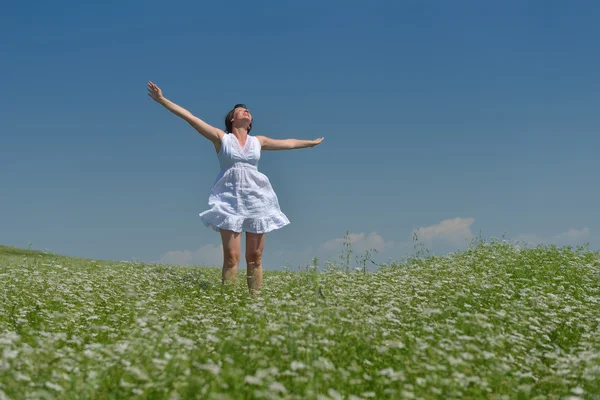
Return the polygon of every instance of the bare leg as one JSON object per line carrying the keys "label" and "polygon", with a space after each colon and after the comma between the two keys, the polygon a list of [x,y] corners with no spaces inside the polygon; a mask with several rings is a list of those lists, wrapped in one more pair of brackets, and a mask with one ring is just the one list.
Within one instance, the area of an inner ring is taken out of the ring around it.
{"label": "bare leg", "polygon": [[258,293],[262,287],[262,255],[264,247],[266,234],[258,234],[247,232],[246,235],[246,251],[247,273],[247,283],[251,294],[258,294]]}
{"label": "bare leg", "polygon": [[220,231],[222,240],[224,257],[223,261],[222,278],[222,284],[235,282],[237,279],[238,266],[241,255],[241,233],[221,229]]}

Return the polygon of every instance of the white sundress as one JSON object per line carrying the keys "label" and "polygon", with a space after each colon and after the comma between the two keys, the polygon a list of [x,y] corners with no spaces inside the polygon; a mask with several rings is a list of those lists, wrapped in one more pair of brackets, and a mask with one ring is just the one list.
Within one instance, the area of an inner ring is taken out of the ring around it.
{"label": "white sundress", "polygon": [[199,214],[204,224],[216,231],[223,229],[238,232],[264,233],[281,228],[290,223],[287,217],[280,209],[277,197],[267,176],[258,171],[257,167],[261,152],[261,145],[256,137],[248,135],[243,149],[240,145],[238,140],[232,133],[227,133],[222,138],[221,149],[217,155],[221,169],[211,190],[208,203],[211,208]]}

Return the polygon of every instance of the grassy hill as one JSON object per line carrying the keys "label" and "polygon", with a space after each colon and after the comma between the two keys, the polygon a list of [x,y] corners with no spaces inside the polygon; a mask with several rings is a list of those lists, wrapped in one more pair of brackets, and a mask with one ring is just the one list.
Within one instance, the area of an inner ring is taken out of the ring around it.
{"label": "grassy hill", "polygon": [[257,298],[249,297],[242,275],[238,285],[221,286],[219,269],[182,267],[82,259],[0,246],[0,399],[43,398],[80,399],[295,398],[344,399],[391,398],[475,398],[496,399],[529,398],[591,398],[600,391],[600,254],[583,248],[544,246],[526,250],[505,242],[473,244],[468,250],[441,257],[416,258],[383,267],[375,273],[346,272],[330,264],[325,271],[265,272],[263,293]]}

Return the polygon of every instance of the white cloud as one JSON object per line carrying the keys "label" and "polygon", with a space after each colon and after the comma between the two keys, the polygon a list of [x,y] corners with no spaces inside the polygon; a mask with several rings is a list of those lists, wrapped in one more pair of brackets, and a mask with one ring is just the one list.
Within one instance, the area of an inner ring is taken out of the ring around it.
{"label": "white cloud", "polygon": [[185,250],[167,251],[169,252],[164,253],[156,263],[162,264],[181,265],[217,266],[221,266],[223,262],[223,254],[222,245],[217,245],[207,244],[195,251]]}
{"label": "white cloud", "polygon": [[458,218],[444,220],[438,224],[419,228],[413,231],[413,235],[416,232],[418,241],[430,242],[434,240],[441,240],[454,245],[460,245],[465,244],[473,238],[473,234],[471,230],[471,226],[475,220],[474,218]]}
{"label": "white cloud", "polygon": [[589,228],[585,227],[582,229],[570,229],[566,232],[560,234],[553,237],[552,240],[561,243],[575,243],[582,244],[589,239],[590,233]]}
{"label": "white cloud", "polygon": [[[362,253],[370,249],[375,249],[379,251],[392,246],[392,242],[386,242],[382,236],[375,232],[372,232],[367,235],[363,232],[359,233],[348,233],[348,240],[352,247],[352,250],[356,253]],[[339,251],[343,250],[343,245],[347,238],[337,238],[326,241],[321,247],[325,250],[330,251]]]}
{"label": "white cloud", "polygon": [[530,245],[531,245],[535,246],[543,243],[544,241],[543,239],[535,235],[531,234],[523,234],[525,235],[520,235],[515,238],[515,241],[520,242],[524,242]]}
{"label": "white cloud", "polygon": [[521,242],[525,242],[526,244],[534,246],[542,244],[555,244],[560,246],[569,245],[575,246],[578,245],[583,245],[590,237],[590,228],[586,227],[579,229],[571,228],[565,232],[549,237],[544,238],[536,235],[526,234],[518,236],[515,240]]}

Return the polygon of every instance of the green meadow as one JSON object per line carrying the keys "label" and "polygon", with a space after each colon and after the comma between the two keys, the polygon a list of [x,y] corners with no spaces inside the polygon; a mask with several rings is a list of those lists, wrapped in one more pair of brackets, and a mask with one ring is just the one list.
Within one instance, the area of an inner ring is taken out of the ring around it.
{"label": "green meadow", "polygon": [[600,390],[600,254],[585,247],[523,246],[499,240],[488,242],[474,241],[467,249],[442,256],[422,254],[380,266],[374,273],[334,263],[283,271],[265,271],[261,295],[249,296],[242,268],[238,285],[220,285],[220,269],[91,260],[0,246],[0,399],[18,399],[420,399],[599,399]]}

